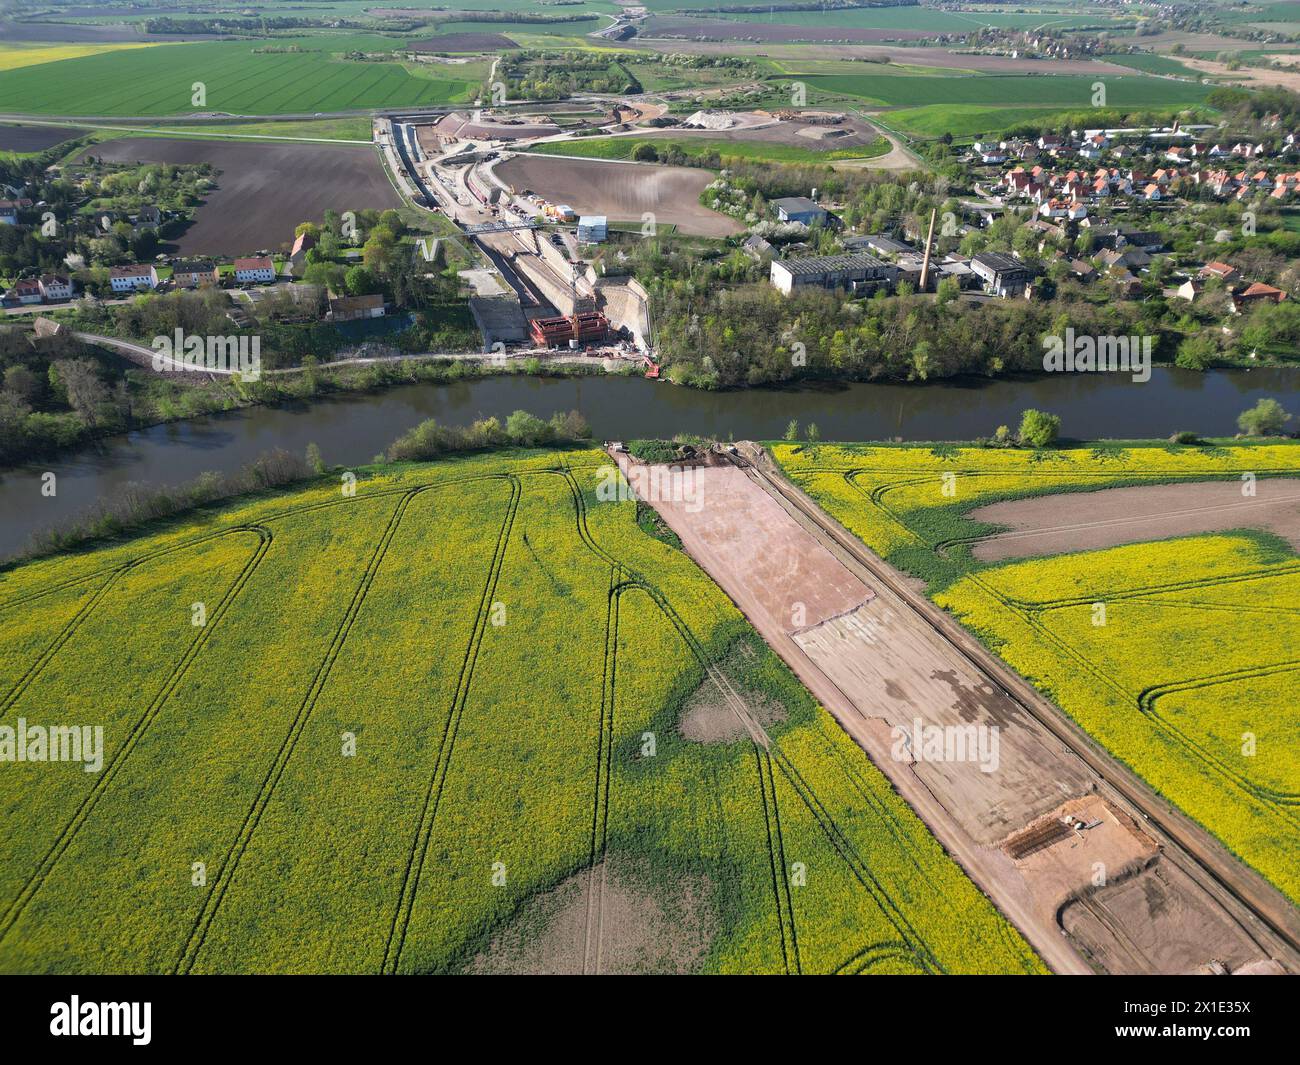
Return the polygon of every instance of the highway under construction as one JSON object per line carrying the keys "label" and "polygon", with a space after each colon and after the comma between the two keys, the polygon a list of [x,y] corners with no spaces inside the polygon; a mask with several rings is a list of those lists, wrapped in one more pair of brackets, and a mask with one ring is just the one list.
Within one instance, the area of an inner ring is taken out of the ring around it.
{"label": "highway under construction", "polygon": [[[654,468],[612,452],[637,497],[654,507],[691,556],[714,578],[778,654],[892,781],[942,843],[1055,971],[1062,973],[1279,973],[1300,971],[1300,920],[1281,893],[1083,733],[1078,726],[787,479],[758,445],[741,444],[731,452],[715,450],[695,473],[690,499],[655,491]],[[920,736],[927,729],[978,731],[977,720],[997,726],[996,773],[978,758],[929,758]]]}

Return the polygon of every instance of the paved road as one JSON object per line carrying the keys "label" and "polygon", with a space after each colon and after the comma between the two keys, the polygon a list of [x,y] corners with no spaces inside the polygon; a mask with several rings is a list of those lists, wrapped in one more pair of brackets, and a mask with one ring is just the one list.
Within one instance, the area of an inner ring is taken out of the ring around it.
{"label": "paved road", "polygon": [[[616,349],[598,349],[581,353],[556,353],[547,349],[530,348],[511,351],[508,356],[480,352],[414,353],[385,356],[346,358],[317,364],[313,369],[320,370],[339,367],[420,361],[444,360],[504,365],[509,361],[536,358],[552,363],[567,365],[581,365],[604,369],[606,361],[615,360],[621,363],[642,361],[640,355],[633,356]],[[81,342],[112,349],[144,367],[159,372],[203,373],[213,377],[232,376],[240,371],[220,368],[194,367],[138,342],[77,331],[71,335]],[[289,375],[304,372],[304,367],[296,366],[262,370],[261,376]]]}

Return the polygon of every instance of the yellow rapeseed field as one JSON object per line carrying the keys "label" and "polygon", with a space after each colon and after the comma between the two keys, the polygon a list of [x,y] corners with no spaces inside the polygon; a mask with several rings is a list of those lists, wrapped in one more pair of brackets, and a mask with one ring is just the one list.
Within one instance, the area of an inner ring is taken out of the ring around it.
{"label": "yellow rapeseed field", "polygon": [[[0,972],[433,972],[498,969],[1042,973],[1042,963],[951,860],[883,777],[753,632],[732,604],[684,554],[640,530],[633,501],[602,501],[601,452],[473,458],[363,472],[352,497],[330,476],[296,491],[240,501],[126,543],[25,564],[0,575],[0,722],[103,726],[103,767],[0,760]],[[678,729],[688,706],[734,719],[704,671],[715,662],[743,699],[778,706],[769,749],[744,734],[703,743]]]}
{"label": "yellow rapeseed field", "polygon": [[1178,448],[1156,446],[1050,452],[942,447],[776,447],[776,454],[789,475],[842,523],[890,561],[927,580],[931,595],[1118,757],[1300,903],[1300,608],[1300,557],[1287,543],[1252,529],[1196,535],[995,564],[976,562],[964,545],[995,531],[966,517],[968,511],[992,501],[1126,485],[1274,476],[1300,476],[1300,448],[1287,445]]}
{"label": "yellow rapeseed field", "polygon": [[157,47],[166,42],[128,42],[93,44],[79,44],[71,43],[49,44],[37,42],[6,42],[0,45],[0,72],[26,67],[118,51]]}

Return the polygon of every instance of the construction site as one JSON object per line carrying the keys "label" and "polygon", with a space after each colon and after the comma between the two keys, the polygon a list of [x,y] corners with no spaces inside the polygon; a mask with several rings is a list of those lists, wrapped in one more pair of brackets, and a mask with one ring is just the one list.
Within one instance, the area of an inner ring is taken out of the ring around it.
{"label": "construction site", "polygon": [[[1280,895],[1063,721],[1044,697],[1009,670],[911,584],[788,481],[759,445],[743,443],[679,459],[676,468],[648,466],[616,444],[609,451],[638,498],[646,500],[791,668],[885,773],[961,865],[1058,973],[1284,973],[1300,965],[1295,914]],[[655,476],[692,465],[690,495],[659,490]],[[996,745],[979,745],[982,722],[1000,737]],[[936,752],[931,733],[946,740]]]}
{"label": "construction site", "polygon": [[404,197],[421,209],[446,215],[482,259],[478,268],[461,272],[471,289],[470,307],[483,338],[484,350],[514,356],[541,356],[560,351],[639,365],[654,375],[649,300],[644,288],[631,277],[599,277],[582,254],[577,215],[567,206],[547,201],[530,190],[514,188],[494,173],[508,144],[517,139],[547,137],[559,129],[545,117],[490,111],[436,116],[388,116],[375,119],[375,139]]}
{"label": "construction site", "polygon": [[400,193],[419,210],[443,213],[458,229],[481,262],[462,277],[473,290],[469,304],[488,351],[541,356],[561,350],[641,363],[649,376],[657,376],[650,302],[646,290],[631,277],[598,275],[584,249],[608,238],[610,222],[641,226],[647,218],[685,234],[722,239],[744,230],[736,220],[702,205],[700,196],[712,175],[701,168],[530,152],[532,145],[558,146],[587,135],[690,138],[717,136],[825,149],[870,143],[878,133],[861,118],[831,111],[700,110],[679,121],[661,103],[619,101],[570,104],[566,111],[544,114],[511,104],[438,113],[386,114],[374,119],[374,140]]}

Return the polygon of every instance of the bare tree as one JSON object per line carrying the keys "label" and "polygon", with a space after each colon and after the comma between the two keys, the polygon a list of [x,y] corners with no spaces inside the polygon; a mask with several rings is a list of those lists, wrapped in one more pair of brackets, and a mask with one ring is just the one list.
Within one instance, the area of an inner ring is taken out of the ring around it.
{"label": "bare tree", "polygon": [[79,358],[56,361],[54,365],[59,379],[67,393],[69,404],[83,422],[90,427],[97,426],[100,407],[109,399],[108,390],[99,377],[97,364],[92,359]]}

